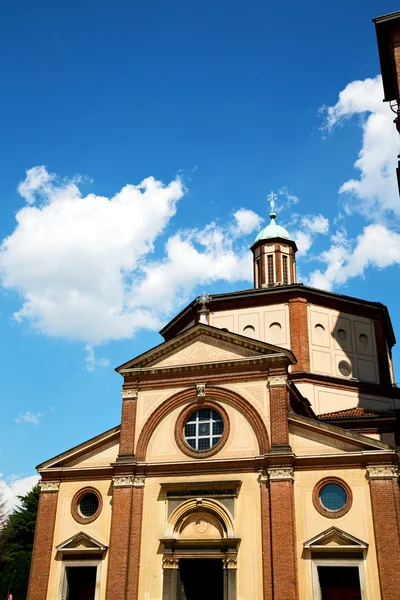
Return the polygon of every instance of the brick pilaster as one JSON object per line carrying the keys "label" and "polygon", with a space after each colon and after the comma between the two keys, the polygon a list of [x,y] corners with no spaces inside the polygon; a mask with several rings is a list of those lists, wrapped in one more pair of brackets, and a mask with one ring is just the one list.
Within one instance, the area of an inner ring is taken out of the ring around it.
{"label": "brick pilaster", "polygon": [[400,549],[399,526],[396,502],[396,486],[398,486],[398,468],[391,465],[385,466],[373,466],[367,467],[371,497],[379,576],[382,600],[399,600],[398,574],[400,573]]}
{"label": "brick pilaster", "polygon": [[270,412],[271,434],[271,451],[277,448],[289,448],[288,412],[289,404],[289,392],[286,385],[287,375],[270,376],[268,381],[270,393]]}
{"label": "brick pilaster", "polygon": [[59,482],[42,482],[39,500],[36,524],[33,550],[27,598],[29,600],[46,600],[53,548],[54,544],[53,540],[58,499]]}
{"label": "brick pilaster", "polygon": [[138,600],[140,561],[141,538],[143,509],[144,487],[144,478],[135,478],[135,482],[132,493],[131,521],[128,571],[127,600]]}
{"label": "brick pilaster", "polygon": [[292,366],[292,371],[295,372],[301,371],[310,372],[310,366],[309,340],[308,325],[307,299],[303,298],[294,298],[289,301],[290,336],[291,338],[291,349],[297,359],[297,363]]}
{"label": "brick pilaster", "polygon": [[293,479],[293,467],[268,468],[270,492],[271,514],[271,536],[272,558],[273,588],[273,600],[298,600],[298,590],[295,523]]}
{"label": "brick pilaster", "polygon": [[106,596],[106,600],[126,600],[127,582],[127,575],[129,555],[130,530],[130,526],[132,499],[132,486],[134,478],[131,476],[118,476],[114,478],[113,487],[112,510],[111,528],[109,548],[108,571],[107,579]]}
{"label": "brick pilaster", "polygon": [[268,476],[265,471],[261,471],[259,479],[260,483],[261,503],[261,524],[262,546],[262,569],[263,591],[263,600],[273,600],[272,566],[271,533],[270,504],[270,496],[268,484]]}
{"label": "brick pilaster", "polygon": [[128,389],[126,390],[122,390],[122,396],[123,400],[122,405],[121,430],[120,435],[120,443],[119,458],[118,462],[125,459],[133,459],[135,451],[134,443],[135,441],[136,414],[137,408],[138,391],[134,389]]}
{"label": "brick pilaster", "polygon": [[278,283],[283,283],[282,270],[282,260],[281,249],[280,244],[275,244],[275,282]]}

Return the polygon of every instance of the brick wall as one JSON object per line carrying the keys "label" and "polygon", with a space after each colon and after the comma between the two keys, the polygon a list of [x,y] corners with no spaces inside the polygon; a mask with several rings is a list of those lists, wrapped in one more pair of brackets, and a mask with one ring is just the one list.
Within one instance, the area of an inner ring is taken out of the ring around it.
{"label": "brick wall", "polygon": [[399,486],[395,479],[370,479],[370,486],[377,555],[382,600],[399,600],[400,596],[399,586],[400,558],[399,525],[397,516],[395,486]]}
{"label": "brick wall", "polygon": [[289,300],[290,337],[291,335],[291,349],[297,359],[297,363],[291,367],[293,372],[300,371],[310,372],[310,362],[309,343],[308,324],[307,300],[303,298],[297,298]]}
{"label": "brick wall", "polygon": [[46,600],[53,546],[54,531],[58,498],[58,492],[41,492],[39,500],[31,568],[27,599],[30,600]]}
{"label": "brick wall", "polygon": [[121,426],[119,455],[134,455],[135,447],[134,449],[136,417],[137,401],[136,399],[123,399],[122,406]]}
{"label": "brick wall", "polygon": [[130,532],[129,562],[128,571],[127,600],[138,600],[138,592],[140,565],[141,534],[142,526],[143,501],[144,495],[144,487],[135,487],[132,491],[131,525]]}
{"label": "brick wall", "polygon": [[270,499],[269,490],[266,484],[261,482],[261,523],[262,545],[263,595],[263,600],[273,600],[272,570],[271,557],[271,539],[270,516]]}
{"label": "brick wall", "polygon": [[114,487],[113,493],[111,530],[109,548],[109,556],[106,595],[107,600],[126,600],[128,562],[129,558],[130,525],[132,498],[132,487]]}
{"label": "brick wall", "polygon": [[275,386],[271,385],[270,390],[270,411],[271,433],[271,447],[276,446],[285,446],[289,445],[288,417],[287,419],[289,403],[289,393],[285,385],[281,386]]}

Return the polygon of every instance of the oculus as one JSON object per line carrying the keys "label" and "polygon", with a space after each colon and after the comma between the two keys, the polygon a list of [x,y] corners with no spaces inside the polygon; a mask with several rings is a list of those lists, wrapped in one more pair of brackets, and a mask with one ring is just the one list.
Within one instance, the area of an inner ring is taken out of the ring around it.
{"label": "oculus", "polygon": [[180,449],[186,454],[192,457],[203,458],[213,455],[222,448],[228,438],[230,426],[228,416],[224,408],[219,404],[211,400],[202,400],[191,404],[183,410],[176,421],[175,430],[175,440]]}
{"label": "oculus", "polygon": [[337,518],[346,514],[351,507],[352,501],[352,493],[348,485],[340,479],[335,477],[328,477],[318,482],[313,491],[313,499],[314,507],[323,515],[329,518]]}
{"label": "oculus", "polygon": [[87,524],[93,522],[100,514],[102,507],[102,499],[101,495],[97,489],[91,487],[87,487],[77,492],[72,500],[71,511],[73,518],[78,522],[82,524]]}

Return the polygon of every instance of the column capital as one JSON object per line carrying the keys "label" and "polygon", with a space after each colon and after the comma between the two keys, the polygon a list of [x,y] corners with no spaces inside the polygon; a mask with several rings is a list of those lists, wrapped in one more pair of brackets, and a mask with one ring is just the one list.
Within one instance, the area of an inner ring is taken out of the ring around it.
{"label": "column capital", "polygon": [[367,467],[367,475],[368,479],[390,479],[399,477],[399,467],[392,465],[372,465]]}
{"label": "column capital", "polygon": [[47,492],[57,492],[59,491],[60,483],[59,481],[40,481],[39,486],[40,484],[40,490],[42,493]]}
{"label": "column capital", "polygon": [[144,487],[145,483],[145,476],[131,476],[133,475],[127,476],[117,475],[113,477],[113,488],[124,487]]}
{"label": "column capital", "polygon": [[162,565],[163,569],[179,569],[179,560],[172,557],[168,557],[164,556],[162,561]]}
{"label": "column capital", "polygon": [[269,479],[268,472],[268,470],[264,469],[260,469],[259,471],[258,482],[261,484],[267,484]]}
{"label": "column capital", "polygon": [[223,568],[226,569],[237,569],[237,558],[235,557],[228,557],[223,559]]}
{"label": "column capital", "polygon": [[122,389],[121,392],[122,398],[123,400],[130,399],[137,400],[138,398],[138,389]]}
{"label": "column capital", "polygon": [[286,466],[284,467],[270,467],[268,470],[269,481],[278,481],[287,480],[294,481],[294,474],[293,476],[294,471],[292,466]]}
{"label": "column capital", "polygon": [[268,379],[268,383],[269,387],[281,387],[286,386],[288,380],[287,375],[280,375],[278,376],[270,376]]}

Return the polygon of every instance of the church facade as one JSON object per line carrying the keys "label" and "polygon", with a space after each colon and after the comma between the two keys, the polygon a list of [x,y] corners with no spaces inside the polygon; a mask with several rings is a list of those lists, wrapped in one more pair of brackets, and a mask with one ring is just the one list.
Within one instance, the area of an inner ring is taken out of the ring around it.
{"label": "church facade", "polygon": [[391,353],[395,340],[388,312],[384,305],[319,290],[296,283],[296,244],[271,212],[271,221],[253,243],[254,288],[211,296],[205,294],[183,309],[161,332],[164,342],[116,369],[123,376],[121,425],[39,465],[42,480],[28,600],[345,600],[398,600],[400,596],[400,498],[398,461],[400,393],[394,382]]}

